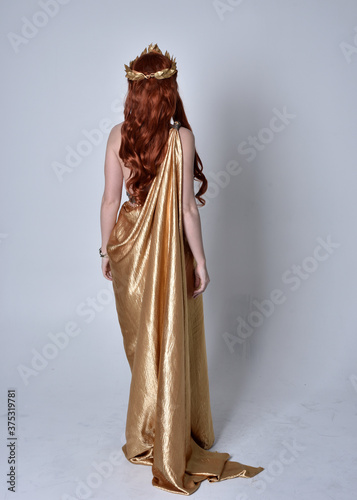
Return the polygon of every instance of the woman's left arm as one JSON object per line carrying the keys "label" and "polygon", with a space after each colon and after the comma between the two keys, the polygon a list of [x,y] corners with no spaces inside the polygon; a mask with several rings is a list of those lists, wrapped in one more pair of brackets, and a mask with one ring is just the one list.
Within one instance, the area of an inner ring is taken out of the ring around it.
{"label": "woman's left arm", "polygon": [[[117,216],[121,201],[123,181],[123,174],[118,153],[120,146],[120,132],[121,124],[113,126],[108,138],[105,156],[104,174],[105,178],[105,185],[101,205],[100,215],[101,235],[101,247],[103,255],[107,253],[107,244],[112,230],[116,222]],[[112,281],[108,257],[102,257],[102,271],[105,278]]]}

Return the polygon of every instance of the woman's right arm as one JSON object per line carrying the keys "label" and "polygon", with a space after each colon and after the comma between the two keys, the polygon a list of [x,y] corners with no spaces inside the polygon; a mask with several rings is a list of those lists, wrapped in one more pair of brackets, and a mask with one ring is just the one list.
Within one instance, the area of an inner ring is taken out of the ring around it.
{"label": "woman's right arm", "polygon": [[195,289],[192,297],[196,297],[204,291],[208,285],[210,280],[206,265],[206,259],[204,251],[200,217],[194,193],[194,169],[195,147],[195,138],[193,133],[188,129],[180,127],[179,131],[181,138],[183,154],[183,176],[182,180],[183,184],[182,197],[183,224],[187,240],[197,264],[195,271]]}

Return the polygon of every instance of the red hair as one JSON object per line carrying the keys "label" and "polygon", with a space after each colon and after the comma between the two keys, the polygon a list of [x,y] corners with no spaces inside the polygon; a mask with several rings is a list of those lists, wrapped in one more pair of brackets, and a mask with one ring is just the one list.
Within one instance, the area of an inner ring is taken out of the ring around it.
{"label": "red hair", "polygon": [[[127,184],[139,203],[144,203],[147,193],[146,187],[150,185],[166,155],[171,118],[175,121],[179,121],[182,126],[192,130],[185,113],[183,104],[178,91],[177,78],[177,72],[169,78],[159,80],[155,78],[144,79],[136,81],[128,80],[128,91],[124,107],[124,120],[121,130],[121,145],[119,151],[119,155],[125,166],[131,170]],[[169,58],[155,51],[150,51],[137,59],[130,67],[134,70],[149,74],[172,66]],[[201,197],[207,190],[208,185],[207,180],[202,171],[203,167],[200,157],[195,150],[194,169],[194,178],[201,182],[200,190],[194,195],[201,203],[200,207],[205,205],[205,200]]]}

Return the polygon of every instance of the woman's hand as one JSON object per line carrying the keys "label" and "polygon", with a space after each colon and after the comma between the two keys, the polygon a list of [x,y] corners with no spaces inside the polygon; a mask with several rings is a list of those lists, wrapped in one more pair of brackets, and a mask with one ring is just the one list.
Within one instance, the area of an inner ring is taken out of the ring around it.
{"label": "woman's hand", "polygon": [[104,277],[109,280],[112,281],[112,276],[110,267],[109,258],[107,257],[103,257],[102,260],[102,272]]}
{"label": "woman's hand", "polygon": [[210,280],[207,269],[205,264],[203,265],[197,264],[197,265],[194,271],[194,287],[195,289],[193,293],[193,298],[195,298],[202,293],[207,287],[210,281]]}

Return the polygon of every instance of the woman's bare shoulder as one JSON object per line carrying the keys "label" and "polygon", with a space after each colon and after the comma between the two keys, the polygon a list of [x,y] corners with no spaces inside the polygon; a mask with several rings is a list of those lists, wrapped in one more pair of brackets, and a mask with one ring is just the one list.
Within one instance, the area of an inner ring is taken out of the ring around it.
{"label": "woman's bare shoulder", "polygon": [[187,137],[190,136],[190,137],[194,136],[193,131],[185,127],[181,126],[180,126],[179,130],[183,135]]}
{"label": "woman's bare shoulder", "polygon": [[181,126],[179,129],[179,133],[181,138],[182,144],[185,148],[186,144],[188,147],[194,145],[195,141],[195,137],[192,131],[192,130],[189,129],[185,127]]}
{"label": "woman's bare shoulder", "polygon": [[113,126],[109,134],[108,141],[109,142],[116,145],[120,144],[121,138],[121,129],[124,122],[121,122]]}

